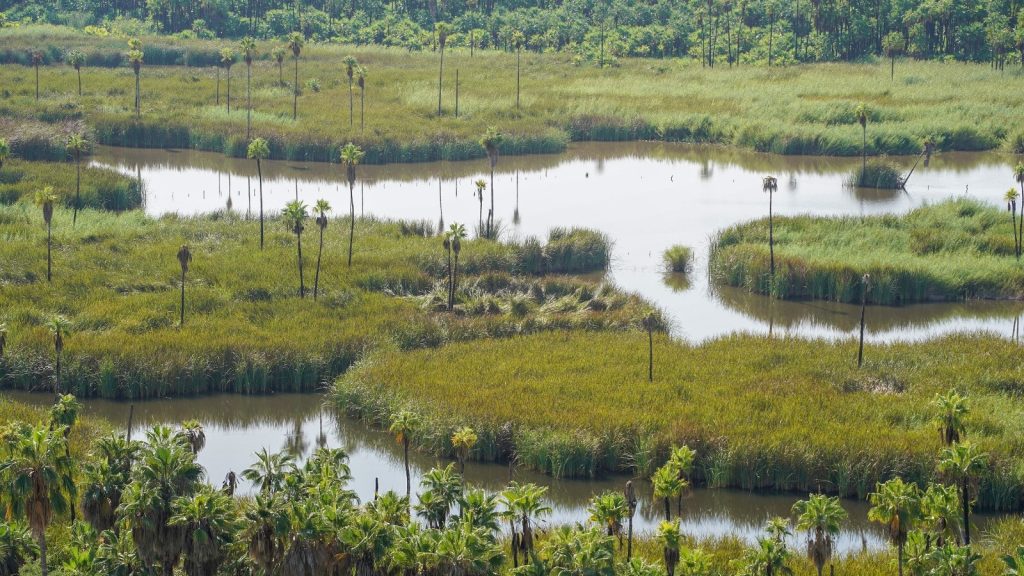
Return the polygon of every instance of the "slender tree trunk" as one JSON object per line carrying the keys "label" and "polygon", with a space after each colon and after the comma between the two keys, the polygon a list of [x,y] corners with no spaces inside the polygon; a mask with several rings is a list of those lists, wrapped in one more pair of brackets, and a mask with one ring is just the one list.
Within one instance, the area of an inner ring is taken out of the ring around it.
{"label": "slender tree trunk", "polygon": [[298,267],[300,282],[300,298],[304,298],[305,293],[304,286],[304,278],[302,260],[302,254],[301,233],[297,233],[297,238],[298,260]]}
{"label": "slender tree trunk", "polygon": [[257,158],[257,162],[259,182],[260,219],[260,249],[263,250],[264,246],[264,223],[263,202],[262,181],[261,162],[259,158]]}
{"label": "slender tree trunk", "polygon": [[451,303],[449,307],[450,311],[454,308],[454,304],[457,287],[458,279],[458,253],[455,253],[454,260],[454,264],[452,280],[451,299]]}
{"label": "slender tree trunk", "polygon": [[517,66],[516,83],[516,107],[518,111],[520,108],[520,93],[521,63],[521,47],[517,47],[517,55],[516,62]]}
{"label": "slender tree trunk", "polygon": [[247,64],[247,101],[246,105],[247,109],[247,140],[251,140],[251,113],[252,109],[251,102],[251,64]]}
{"label": "slender tree trunk", "polygon": [[185,304],[185,287],[186,273],[183,267],[181,278],[180,305],[180,318],[179,327],[183,327],[185,314],[184,310]]}
{"label": "slender tree trunk", "polygon": [[898,576],[903,576],[903,555],[904,545],[902,542],[897,545],[898,551]]}
{"label": "slender tree trunk", "polygon": [[298,56],[295,59],[295,70],[293,90],[293,121],[297,119],[297,98],[299,89],[298,80]]}
{"label": "slender tree trunk", "polygon": [[82,94],[81,72],[81,71],[80,68],[76,70],[77,74],[78,88],[78,94],[81,98]]}
{"label": "slender tree trunk", "polygon": [[140,78],[140,74],[136,71],[135,77],[136,91],[135,100],[136,114],[137,118],[141,116],[141,95]]}
{"label": "slender tree trunk", "polygon": [[320,231],[319,242],[319,246],[316,270],[314,284],[314,301],[316,301],[318,296],[318,287],[321,264],[322,253],[323,243],[323,229],[321,226]]}
{"label": "slender tree trunk", "polygon": [[365,127],[365,82],[362,88],[361,86],[361,131],[364,131]]}
{"label": "slender tree trunk", "polygon": [[48,576],[47,544],[45,532],[40,535],[39,541],[40,553],[40,564],[42,576]]}
{"label": "slender tree trunk", "polygon": [[52,283],[52,276],[51,272],[52,266],[52,232],[51,223],[47,221],[47,281]]}
{"label": "slender tree trunk", "polygon": [[770,14],[770,27],[769,34],[768,57],[768,67],[772,67],[772,50],[774,27],[774,14]]}
{"label": "slender tree trunk", "polygon": [[860,318],[860,329],[858,355],[858,368],[862,367],[864,343],[865,322],[866,302],[866,287],[862,287],[862,302]]}
{"label": "slender tree trunk", "polygon": [[226,111],[230,116],[231,108],[231,71],[230,66],[227,70],[227,74],[226,106]]}
{"label": "slender tree trunk", "polygon": [[492,158],[491,162],[490,183],[491,209],[489,213],[487,229],[488,229],[488,238],[493,239],[494,229],[493,231],[494,223],[494,176],[495,162]]}
{"label": "slender tree trunk", "polygon": [[[1024,253],[1024,196],[1022,197],[1021,209],[1019,215],[1019,224],[1017,236],[1018,240],[1018,260],[1021,253]],[[1024,181],[1020,183],[1022,195],[1024,195]]]}
{"label": "slender tree trunk", "polygon": [[653,330],[650,328],[648,328],[649,344],[649,382],[653,382]]}
{"label": "slender tree trunk", "polygon": [[283,62],[278,62],[279,74],[279,84],[280,86],[284,86],[283,79]]}
{"label": "slender tree trunk", "polygon": [[1017,223],[1016,208],[1014,207],[1011,213],[1011,224],[1014,235],[1015,245],[1015,255],[1018,260],[1020,259],[1020,240],[1017,228]]}
{"label": "slender tree trunk", "polygon": [[409,462],[409,442],[408,438],[403,437],[404,462],[406,479],[407,489],[406,494],[407,498],[411,498],[411,478]]}
{"label": "slender tree trunk", "polygon": [[459,108],[460,94],[460,90],[459,69],[456,70],[455,103],[455,117],[459,119]]}
{"label": "slender tree trunk", "polygon": [[961,490],[962,494],[961,496],[964,528],[964,541],[966,546],[970,546],[970,527],[969,514],[970,516],[969,483],[968,479],[966,475],[962,482]]}
{"label": "slender tree trunk", "polygon": [[633,516],[631,515],[628,520],[627,550],[627,562],[631,561],[632,552],[633,530]]}
{"label": "slender tree trunk", "polygon": [[866,125],[862,127],[862,172],[861,183],[863,186],[864,180],[866,177]]}
{"label": "slender tree trunk", "polygon": [[216,69],[216,86],[215,97],[216,101],[215,104],[219,107],[220,99],[220,69],[218,66]]}
{"label": "slender tree trunk", "polygon": [[350,269],[352,262],[354,233],[354,198],[353,183],[350,182],[350,234],[348,250],[348,266]]}
{"label": "slender tree trunk", "polygon": [[666,521],[671,521],[671,509],[670,500],[667,496],[664,499],[664,504]]}
{"label": "slender tree trunk", "polygon": [[80,177],[81,173],[80,168],[80,151],[75,151],[76,165],[76,189],[75,204],[73,214],[73,226],[75,226],[77,222],[77,214],[80,204]]}
{"label": "slender tree trunk", "polygon": [[354,102],[353,83],[351,77],[349,80],[350,112],[350,130],[354,125]]}
{"label": "slender tree trunk", "polygon": [[439,82],[438,85],[438,111],[437,113],[439,117],[442,115],[442,99],[443,77],[444,51],[443,46],[440,50]]}
{"label": "slender tree trunk", "polygon": [[62,363],[62,353],[58,352],[55,355],[56,360],[55,389],[55,396],[59,397],[61,389]]}
{"label": "slender tree trunk", "polygon": [[891,83],[894,79],[894,71],[895,55],[891,55]]}
{"label": "slender tree trunk", "polygon": [[35,66],[35,99],[38,103],[40,90],[39,89],[39,66],[37,63]]}
{"label": "slender tree trunk", "polygon": [[770,275],[772,280],[774,280],[775,269],[774,250],[773,218],[773,193],[769,190],[769,196],[770,200],[769,207],[769,234],[770,256]]}

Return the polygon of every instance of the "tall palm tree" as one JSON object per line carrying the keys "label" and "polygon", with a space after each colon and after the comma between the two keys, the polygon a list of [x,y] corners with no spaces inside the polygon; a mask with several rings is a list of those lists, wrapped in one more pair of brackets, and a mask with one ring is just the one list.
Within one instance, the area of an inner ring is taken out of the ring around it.
{"label": "tall palm tree", "polygon": [[257,137],[250,142],[247,149],[247,158],[256,160],[258,172],[259,186],[260,226],[260,249],[262,250],[264,246],[264,222],[263,199],[261,161],[268,158],[270,154],[268,142],[265,139]]}
{"label": "tall palm tree", "polygon": [[482,213],[482,207],[484,198],[483,194],[488,184],[482,179],[475,180],[476,192],[479,202],[479,212],[478,235],[481,236],[485,236],[485,231]]}
{"label": "tall palm tree", "polygon": [[34,50],[31,54],[31,58],[35,73],[35,100],[38,102],[40,95],[39,72],[39,68],[43,61],[44,57],[42,52],[38,50]]}
{"label": "tall palm tree", "polygon": [[80,190],[81,178],[81,156],[88,148],[88,143],[85,138],[81,133],[75,133],[69,136],[66,147],[68,151],[74,158],[76,165],[76,190],[73,213],[73,227],[77,221],[77,213],[81,206]]}
{"label": "tall palm tree", "polygon": [[6,139],[0,137],[0,170],[2,170],[3,164],[10,155],[10,148],[9,144]]}
{"label": "tall palm tree", "polygon": [[133,38],[128,41],[129,50],[127,54],[127,59],[134,73],[135,79],[135,108],[136,116],[139,117],[141,113],[141,103],[140,76],[144,58],[144,53],[141,41],[137,38]]}
{"label": "tall palm tree", "polygon": [[762,180],[762,190],[769,195],[769,237],[770,259],[770,274],[772,279],[774,279],[775,270],[774,249],[773,204],[773,196],[778,188],[778,183],[776,178],[772,176],[765,176]]}
{"label": "tall palm tree", "polygon": [[361,112],[361,131],[365,130],[365,102],[366,82],[367,70],[365,66],[359,65],[356,70],[356,78],[357,84],[360,90]]}
{"label": "tall palm tree", "polygon": [[1004,199],[1007,204],[1007,209],[1011,216],[1011,228],[1014,234],[1015,250],[1015,256],[1019,261],[1021,253],[1021,245],[1020,236],[1018,232],[1017,219],[1017,201],[1018,193],[1015,188],[1009,188],[1005,194]]}
{"label": "tall palm tree", "polygon": [[350,111],[350,128],[354,127],[354,102],[353,85],[355,70],[358,65],[357,60],[352,56],[346,56],[343,62],[346,68],[346,73],[348,80]]}
{"label": "tall palm tree", "polygon": [[331,212],[331,207],[325,199],[319,199],[314,206],[313,211],[317,215],[315,221],[319,230],[319,245],[316,270],[314,282],[314,301],[318,296],[318,291],[323,245],[323,235],[329,221],[326,213]]}
{"label": "tall palm tree", "polygon": [[450,239],[451,248],[454,255],[454,263],[450,278],[449,293],[448,310],[451,311],[454,307],[458,278],[458,262],[461,249],[461,241],[467,237],[465,226],[457,223],[452,223],[448,231],[447,235]]}
{"label": "tall palm tree", "polygon": [[869,521],[880,523],[887,527],[889,541],[897,547],[898,576],[903,576],[904,556],[904,547],[907,541],[907,535],[914,528],[920,517],[920,502],[921,496],[919,488],[913,483],[906,483],[898,477],[883,483],[878,483],[875,492],[870,494],[868,498],[871,505],[868,514]]}
{"label": "tall palm tree", "polygon": [[489,161],[490,169],[490,180],[491,206],[487,222],[486,233],[486,237],[490,239],[494,239],[494,174],[498,159],[500,147],[503,140],[503,136],[498,130],[493,127],[489,127],[480,141],[480,145],[485,149]]}
{"label": "tall palm tree", "polygon": [[221,65],[226,69],[226,80],[227,84],[226,97],[226,110],[229,115],[231,111],[231,69],[236,60],[236,56],[233,50],[229,47],[225,47],[220,50],[220,59]]}
{"label": "tall palm tree", "polygon": [[894,31],[886,35],[882,40],[883,53],[890,58],[891,70],[891,76],[890,81],[894,80],[894,75],[895,59],[904,51],[905,43],[902,34],[898,32]]}
{"label": "tall palm tree", "polygon": [[396,442],[402,444],[403,448],[404,464],[407,488],[406,493],[406,498],[411,498],[411,478],[409,462],[409,449],[411,437],[416,431],[420,425],[420,419],[415,413],[407,410],[403,410],[394,416],[389,427],[389,431],[395,436]]}
{"label": "tall palm tree", "polygon": [[862,368],[865,330],[866,306],[866,299],[871,287],[871,279],[870,274],[866,273],[862,276],[861,283],[862,290],[859,338],[858,359],[858,368]]}
{"label": "tall palm tree", "polygon": [[438,109],[437,114],[440,118],[442,114],[442,99],[443,77],[444,54],[447,40],[448,32],[447,26],[443,22],[436,24],[435,29],[438,44],[440,60],[439,69],[438,98]]}
{"label": "tall palm tree", "polygon": [[868,121],[868,113],[865,105],[862,101],[855,109],[854,113],[858,122],[862,128],[862,167],[861,178],[859,184],[863,186],[866,175],[866,129]]}
{"label": "tall palm tree", "polygon": [[841,523],[847,518],[847,514],[840,504],[838,497],[829,497],[822,494],[811,494],[807,500],[801,500],[794,504],[792,511],[797,517],[796,530],[807,531],[807,555],[815,566],[818,576],[822,576],[824,566],[832,560],[834,549],[835,540],[838,536]]}
{"label": "tall palm tree", "polygon": [[665,565],[667,576],[674,576],[677,565],[679,565],[682,536],[678,522],[663,521],[659,526],[657,537],[663,549],[663,558]]}
{"label": "tall palm tree", "polygon": [[288,37],[288,47],[291,51],[295,62],[294,72],[293,95],[293,120],[297,120],[297,99],[299,92],[299,82],[298,77],[299,65],[299,61],[305,41],[303,35],[299,32],[293,32]]}
{"label": "tall palm tree", "polygon": [[620,492],[609,490],[593,497],[588,508],[589,520],[604,529],[608,537],[617,537],[621,548],[623,521],[628,514],[629,506],[624,495]]}
{"label": "tall palm tree", "polygon": [[937,394],[932,404],[939,411],[934,420],[944,446],[952,446],[960,441],[965,432],[965,423],[969,410],[966,396],[959,394],[954,388],[943,394]]}
{"label": "tall palm tree", "polygon": [[283,215],[285,223],[297,238],[298,264],[300,284],[300,298],[304,298],[304,280],[302,258],[302,251],[301,236],[304,229],[304,222],[308,216],[307,207],[303,202],[296,200],[287,204]]}
{"label": "tall palm tree", "polygon": [[282,46],[277,46],[272,49],[271,54],[277,65],[279,73],[279,85],[284,87],[283,76],[283,63],[285,58],[286,52],[285,48]]}
{"label": "tall palm tree", "polygon": [[347,180],[349,185],[350,195],[350,234],[348,252],[348,267],[351,267],[353,250],[354,230],[354,186],[356,179],[356,168],[364,157],[365,153],[361,148],[350,142],[343,147],[340,153],[341,162],[345,167]]}
{"label": "tall palm tree", "polygon": [[71,323],[64,317],[60,315],[56,315],[49,320],[48,326],[54,341],[55,361],[55,374],[54,393],[59,396],[61,388],[62,362],[65,340],[71,332]]}
{"label": "tall palm tree", "polygon": [[26,431],[18,440],[6,466],[6,479],[9,492],[9,512],[17,516],[25,516],[31,532],[39,543],[41,572],[44,576],[48,575],[46,530],[55,515],[65,514],[74,504],[75,496],[73,480],[73,464],[65,447],[67,441],[62,430],[52,430],[43,425]]}
{"label": "tall palm tree", "polygon": [[66,57],[66,62],[76,71],[77,77],[78,95],[82,97],[81,69],[85,64],[86,59],[85,55],[81,50],[74,49],[69,51]]}
{"label": "tall palm tree", "polygon": [[465,468],[466,462],[476,445],[478,440],[478,435],[471,427],[465,426],[456,430],[451,437],[451,442],[460,466],[460,474],[463,478],[463,490],[465,485]]}
{"label": "tall palm tree", "polygon": [[252,63],[256,55],[257,49],[256,44],[254,39],[250,37],[244,37],[240,43],[240,49],[247,67],[247,139],[251,139],[251,114],[252,110],[251,97],[251,75]]}
{"label": "tall palm tree", "polygon": [[512,44],[516,51],[516,110],[520,109],[521,53],[523,47],[526,41],[525,35],[520,30],[516,30],[512,33],[511,40]]}
{"label": "tall palm tree", "polygon": [[521,483],[513,481],[502,494],[502,498],[510,518],[519,522],[519,531],[513,536],[513,542],[518,544],[518,550],[523,552],[523,558],[530,558],[534,547],[533,523],[552,512],[551,508],[545,504],[545,495],[548,487],[541,487],[531,483]]}
{"label": "tall palm tree", "polygon": [[42,208],[43,217],[47,230],[47,281],[51,283],[52,279],[51,268],[52,270],[52,219],[55,205],[57,198],[53,191],[52,187],[48,186],[35,193],[35,203]]}
{"label": "tall palm tree", "polygon": [[677,498],[688,485],[687,481],[680,478],[678,471],[675,467],[670,464],[666,464],[655,471],[651,478],[653,489],[655,499],[662,499],[664,504],[665,517],[666,521],[671,521],[671,502],[673,498]]}
{"label": "tall palm tree", "polygon": [[647,313],[641,320],[641,324],[648,335],[649,351],[648,376],[649,382],[653,382],[653,332],[657,326],[657,318],[653,310]]}
{"label": "tall palm tree", "polygon": [[963,518],[964,544],[969,546],[971,542],[970,537],[970,514],[973,502],[972,491],[977,478],[987,467],[987,454],[983,453],[973,444],[965,442],[955,444],[944,449],[941,455],[938,468],[941,473],[960,488],[960,500]]}
{"label": "tall palm tree", "polygon": [[188,272],[189,266],[192,260],[192,253],[187,245],[182,245],[177,253],[177,259],[180,265],[181,271],[180,310],[179,328],[183,326],[185,314],[185,289],[186,273]]}

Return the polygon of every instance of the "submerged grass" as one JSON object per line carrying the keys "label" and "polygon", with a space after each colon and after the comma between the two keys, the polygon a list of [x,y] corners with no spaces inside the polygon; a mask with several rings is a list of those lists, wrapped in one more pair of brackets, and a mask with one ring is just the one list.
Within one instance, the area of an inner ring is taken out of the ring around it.
{"label": "submerged grass", "polygon": [[502,340],[453,344],[439,349],[380,353],[357,365],[336,382],[332,396],[336,408],[383,426],[398,411],[411,408],[421,414],[424,426],[413,438],[424,451],[450,456],[452,430],[471,424],[481,438],[475,456],[484,461],[516,460],[519,464],[561,477],[592,477],[611,471],[651,472],[648,463],[663,461],[669,445],[682,442],[698,450],[696,480],[709,486],[764,490],[823,491],[864,498],[879,481],[896,475],[922,482],[933,479],[940,446],[931,403],[936,394],[953,387],[971,397],[966,436],[990,454],[990,465],[980,484],[979,506],[990,509],[1019,510],[1024,496],[1024,470],[1018,465],[1024,452],[1024,377],[1018,345],[990,336],[956,336],[922,344],[868,345],[864,370],[856,369],[856,343],[736,336],[693,346],[656,336],[654,344],[654,382],[647,382],[647,336],[634,333],[578,334],[555,332]]}
{"label": "submerged grass", "polygon": [[[8,159],[0,170],[0,204],[31,203],[34,193],[49,185],[65,207],[73,207],[75,198],[76,165],[72,163],[28,162]],[[112,169],[83,166],[81,172],[81,206],[112,211],[123,211],[141,207],[142,195],[138,181],[125,176]]]}
{"label": "submerged grass", "polygon": [[1024,267],[1014,256],[1014,236],[1009,214],[992,206],[970,199],[958,199],[923,207],[902,216],[836,217],[776,217],[774,226],[776,273],[773,281],[769,271],[768,221],[759,220],[723,229],[711,244],[710,269],[713,281],[780,298],[808,298],[860,303],[863,274],[871,274],[867,302],[888,304],[980,298],[1024,298]]}
{"label": "submerged grass", "polygon": [[[488,126],[496,126],[507,135],[501,154],[543,153],[563,150],[569,140],[654,140],[721,143],[781,154],[854,156],[860,154],[862,134],[854,111],[861,101],[869,107],[868,154],[912,154],[920,151],[923,138],[934,136],[938,150],[981,150],[1016,145],[1010,127],[1024,124],[1024,94],[1004,88],[1024,75],[1018,69],[999,71],[977,64],[908,61],[900,78],[890,83],[886,64],[820,64],[773,68],[747,67],[705,69],[689,60],[623,59],[619,67],[601,69],[575,65],[569,55],[523,53],[521,109],[516,109],[516,56],[508,52],[480,51],[473,57],[457,47],[447,52],[441,118],[437,113],[438,54],[390,48],[310,45],[303,50],[299,68],[298,122],[291,121],[293,60],[285,61],[284,85],[280,85],[276,63],[266,55],[274,44],[261,41],[253,72],[254,133],[269,140],[272,157],[300,160],[337,161],[337,149],[350,140],[364,147],[368,163],[485,157],[477,141]],[[142,118],[133,118],[134,75],[124,63],[125,39],[91,37],[66,29],[30,26],[0,30],[0,46],[11,46],[0,67],[0,112],[21,119],[84,119],[94,128],[99,143],[139,147],[192,147],[244,157],[246,142],[245,65],[239,61],[232,70],[232,113],[225,112],[226,73],[222,70],[218,105],[216,52],[224,42],[143,37],[147,52],[142,74]],[[359,88],[355,89],[355,118],[348,118],[349,88],[341,61],[349,53],[367,67],[365,129],[361,128]],[[62,48],[76,47],[88,55],[82,75],[84,96],[78,97],[75,70],[59,62]],[[33,69],[22,64],[29,48],[43,49],[49,63],[40,70],[42,98],[35,102]],[[455,118],[455,70],[460,71],[459,118]],[[310,79],[319,79],[319,91],[305,87]]]}

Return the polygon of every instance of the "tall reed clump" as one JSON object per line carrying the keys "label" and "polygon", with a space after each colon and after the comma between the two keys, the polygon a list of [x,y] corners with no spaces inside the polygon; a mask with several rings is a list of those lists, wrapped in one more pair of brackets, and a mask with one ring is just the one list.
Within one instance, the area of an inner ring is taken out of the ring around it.
{"label": "tall reed clump", "polygon": [[980,481],[979,506],[986,509],[1019,510],[1024,496],[1024,478],[1016,463],[1024,452],[1015,435],[1014,418],[1024,407],[1018,395],[1024,386],[1017,345],[995,337],[980,335],[955,336],[921,344],[869,345],[863,369],[856,369],[856,343],[736,336],[692,346],[655,335],[659,378],[647,381],[646,338],[637,331],[590,333],[551,332],[512,339],[451,344],[436,350],[383,351],[358,364],[335,383],[330,399],[338,409],[383,426],[402,409],[416,411],[424,425],[415,440],[423,451],[446,456],[453,454],[447,439],[455,428],[470,425],[480,436],[479,460],[501,462],[513,457],[520,464],[560,477],[591,477],[611,472],[630,471],[640,462],[663,459],[670,445],[686,444],[698,451],[693,480],[704,485],[752,490],[825,491],[863,499],[879,481],[898,475],[909,481],[933,481],[941,443],[934,424],[933,398],[953,384],[972,399],[967,435],[990,455],[990,466]]}
{"label": "tall reed clump", "polygon": [[967,199],[959,199],[917,209],[903,216],[839,217],[788,217],[775,219],[776,274],[773,282],[769,275],[768,221],[758,220],[723,229],[712,242],[709,259],[711,276],[715,282],[785,299],[807,298],[846,302],[860,302],[860,279],[866,272],[872,276],[872,287],[867,297],[868,303],[889,304],[981,298],[1018,298],[1024,295],[1024,272],[1015,264],[1012,232],[1004,225],[1005,215],[993,206]]}
{"label": "tall reed clump", "polygon": [[[0,171],[0,204],[13,204],[22,200],[29,200],[36,191],[48,186],[53,188],[63,205],[71,207],[75,193],[75,165],[66,163],[30,162],[9,159]],[[110,169],[93,167],[82,167],[81,203],[83,207],[114,211],[123,211],[138,208],[142,203],[142,193],[138,181]]]}
{"label": "tall reed clump", "polygon": [[664,266],[668,272],[685,274],[691,272],[693,261],[693,255],[691,247],[680,245],[674,245],[664,251],[662,258]]}

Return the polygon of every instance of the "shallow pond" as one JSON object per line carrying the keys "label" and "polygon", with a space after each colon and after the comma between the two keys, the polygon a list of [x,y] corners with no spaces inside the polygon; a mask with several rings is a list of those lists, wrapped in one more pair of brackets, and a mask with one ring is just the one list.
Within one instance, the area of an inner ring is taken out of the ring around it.
{"label": "shallow pond", "polygon": [[[917,165],[906,192],[857,189],[844,184],[860,158],[782,157],[722,148],[653,143],[589,143],[572,145],[564,155],[501,157],[495,179],[496,214],[508,237],[544,236],[556,226],[585,226],[606,232],[615,243],[610,278],[621,287],[642,294],[670,314],[676,336],[698,341],[738,331],[830,338],[853,337],[860,308],[832,303],[772,301],[738,289],[710,287],[705,273],[708,240],[723,227],[767,215],[768,198],[761,190],[761,179],[766,173],[779,177],[780,189],[774,198],[775,214],[863,215],[902,211],[962,195],[997,204],[1011,184],[1015,156],[992,153],[956,153],[935,155],[928,167]],[[146,211],[155,215],[167,213],[194,214],[226,208],[230,194],[232,209],[243,214],[259,214],[258,182],[254,162],[204,152],[100,148],[92,161],[142,178],[146,191]],[[472,231],[479,220],[480,206],[473,193],[473,181],[488,178],[486,160],[360,167],[354,196],[355,212],[369,216],[464,223]],[[1014,302],[973,302],[872,309],[868,315],[867,338],[874,341],[919,340],[954,331],[989,330],[1009,338],[1024,306]],[[263,166],[265,211],[276,212],[296,196],[311,204],[322,197],[343,213],[350,203],[342,167],[328,164],[267,161]],[[696,255],[696,270],[687,278],[664,273],[660,254],[674,243],[693,247]],[[900,158],[895,161],[909,171],[916,158]]]}
{"label": "shallow pond", "polygon": [[[302,457],[321,445],[343,448],[349,455],[353,478],[351,486],[363,501],[373,498],[375,481],[379,481],[379,490],[404,493],[405,483],[401,446],[390,436],[344,417],[338,419],[321,409],[321,396],[293,394],[263,397],[228,395],[134,403],[133,436],[140,439],[146,428],[161,423],[174,426],[186,419],[199,419],[204,425],[208,441],[199,458],[211,483],[218,486],[229,470],[238,473],[255,461],[254,453],[264,447],[271,451],[285,450]],[[752,494],[744,491],[697,489],[684,499],[682,527],[687,533],[704,537],[734,535],[751,542],[762,535],[766,519],[776,516],[790,516],[791,505],[801,496],[793,494]],[[514,479],[549,486],[548,499],[554,512],[542,525],[586,523],[588,500],[595,494],[608,490],[622,491],[626,477],[613,477],[598,481],[560,480],[516,469]],[[850,515],[837,544],[842,553],[885,547],[885,534],[881,527],[867,522],[867,503],[847,500],[842,503]],[[637,532],[652,532],[662,519],[662,504],[652,502],[650,483],[637,482],[637,491],[641,501],[634,523]],[[476,464],[467,466],[467,481],[490,491],[500,491],[509,481],[509,468],[499,465]],[[85,412],[126,426],[131,404],[111,401],[91,400],[85,402]],[[410,455],[414,492],[422,474],[432,467],[449,463],[415,452]],[[5,393],[10,398],[46,406],[53,398],[49,394]],[[992,517],[975,515],[977,527],[983,529]],[[243,481],[238,490],[249,493],[253,488]]]}

